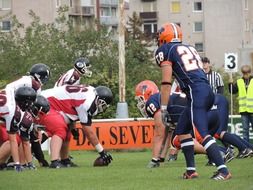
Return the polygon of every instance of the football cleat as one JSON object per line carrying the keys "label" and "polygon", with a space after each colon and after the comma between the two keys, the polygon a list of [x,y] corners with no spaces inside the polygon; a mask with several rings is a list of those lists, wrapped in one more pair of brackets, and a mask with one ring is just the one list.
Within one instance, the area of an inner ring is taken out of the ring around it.
{"label": "football cleat", "polygon": [[253,155],[253,150],[249,149],[251,148],[247,148],[239,152],[237,156],[236,157],[236,158],[241,159],[242,158],[246,158],[252,155]]}
{"label": "football cleat", "polygon": [[159,161],[155,162],[151,160],[148,164],[147,167],[148,168],[155,168],[160,167],[160,162]]}
{"label": "football cleat", "polygon": [[1,165],[0,163],[0,171],[3,170],[7,169],[7,164],[6,163],[2,163]]}
{"label": "football cleat", "polygon": [[169,154],[168,158],[168,162],[176,161],[177,159],[177,154]]}
{"label": "football cleat", "polygon": [[225,154],[224,158],[224,162],[227,163],[234,159],[235,158],[235,154],[233,149],[229,147],[228,147]]}
{"label": "football cleat", "polygon": [[62,168],[63,166],[59,160],[54,160],[56,161],[51,161],[51,165],[50,163],[49,168],[56,169]]}
{"label": "football cleat", "polygon": [[218,172],[215,172],[213,176],[212,175],[211,179],[216,180],[228,180],[232,178],[232,177],[231,173],[225,174],[222,173],[217,171]]}
{"label": "football cleat", "polygon": [[183,175],[183,179],[194,179],[199,177],[198,173],[196,172],[191,173],[193,174],[188,174],[186,171]]}
{"label": "football cleat", "polygon": [[61,163],[63,167],[78,167],[78,165],[73,162],[72,162],[70,158],[65,159],[61,160]]}

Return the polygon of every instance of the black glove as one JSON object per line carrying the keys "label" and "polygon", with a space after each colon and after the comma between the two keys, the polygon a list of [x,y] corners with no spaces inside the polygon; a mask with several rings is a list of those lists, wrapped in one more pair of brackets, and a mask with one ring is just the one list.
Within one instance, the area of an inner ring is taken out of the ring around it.
{"label": "black glove", "polygon": [[103,151],[99,153],[101,158],[102,158],[105,165],[109,165],[113,159],[111,155],[103,150]]}
{"label": "black glove", "polygon": [[72,130],[71,128],[71,132],[72,134],[74,139],[77,140],[79,139],[79,130],[77,128],[73,128]]}
{"label": "black glove", "polygon": [[22,172],[24,168],[22,168],[24,167],[20,165],[22,164],[14,164],[14,170],[18,172]]}

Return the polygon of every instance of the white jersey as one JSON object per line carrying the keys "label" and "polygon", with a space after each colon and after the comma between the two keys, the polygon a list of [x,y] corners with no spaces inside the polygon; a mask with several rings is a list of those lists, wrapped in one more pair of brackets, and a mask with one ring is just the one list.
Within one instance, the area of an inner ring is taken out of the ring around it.
{"label": "white jersey", "polygon": [[91,117],[96,113],[97,109],[95,102],[97,96],[96,93],[95,88],[91,86],[77,85],[64,85],[66,86],[54,87],[54,88],[42,91],[42,95],[48,99],[51,108],[56,110],[63,114],[64,117],[74,121],[80,120],[80,122],[84,124],[89,125],[91,124]]}
{"label": "white jersey", "polygon": [[71,69],[61,76],[55,84],[54,88],[55,87],[57,87],[65,85],[79,85],[80,83],[80,76],[76,71],[74,68],[72,69]]}
{"label": "white jersey", "polygon": [[15,100],[15,93],[18,88],[26,86],[29,87],[33,88],[38,94],[41,92],[41,84],[32,77],[34,76],[22,76],[21,78],[6,85],[5,89],[7,97],[11,97],[10,100],[10,104],[16,105]]}
{"label": "white jersey", "polygon": [[5,91],[1,91],[0,94],[0,117],[2,120],[3,118],[6,124],[6,127],[7,131],[10,131],[11,124],[14,116],[15,114],[16,108],[16,104],[11,101],[11,98],[6,95]]}

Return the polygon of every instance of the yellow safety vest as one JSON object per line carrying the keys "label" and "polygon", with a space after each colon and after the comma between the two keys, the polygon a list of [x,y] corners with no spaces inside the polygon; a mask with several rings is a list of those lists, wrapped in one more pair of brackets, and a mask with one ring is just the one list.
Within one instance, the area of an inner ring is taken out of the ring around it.
{"label": "yellow safety vest", "polygon": [[238,79],[237,82],[238,90],[239,108],[239,112],[246,112],[253,113],[253,79],[251,79],[248,87],[246,91],[245,83],[243,79]]}

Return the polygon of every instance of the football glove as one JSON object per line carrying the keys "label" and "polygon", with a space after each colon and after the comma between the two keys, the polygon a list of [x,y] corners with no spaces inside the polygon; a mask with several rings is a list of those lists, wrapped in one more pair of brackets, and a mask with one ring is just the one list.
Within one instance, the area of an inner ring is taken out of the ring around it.
{"label": "football glove", "polygon": [[111,155],[103,150],[103,151],[99,153],[101,158],[102,158],[105,165],[109,165],[113,159]]}

